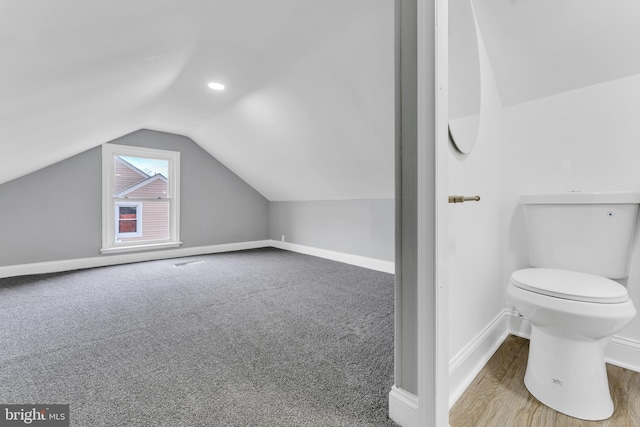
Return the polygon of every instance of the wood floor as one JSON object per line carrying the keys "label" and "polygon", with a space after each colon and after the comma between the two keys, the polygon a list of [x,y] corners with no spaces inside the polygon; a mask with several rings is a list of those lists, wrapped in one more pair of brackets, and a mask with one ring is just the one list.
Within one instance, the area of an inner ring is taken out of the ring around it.
{"label": "wood floor", "polygon": [[487,427],[491,426],[502,427],[544,427],[548,426],[557,427],[640,427],[640,373],[609,365],[607,369],[612,396],[615,408],[613,416],[606,420],[597,422],[575,419],[553,410],[540,403],[529,393],[524,385],[524,378],[528,355],[529,341],[515,336],[509,336],[450,411],[450,427]]}

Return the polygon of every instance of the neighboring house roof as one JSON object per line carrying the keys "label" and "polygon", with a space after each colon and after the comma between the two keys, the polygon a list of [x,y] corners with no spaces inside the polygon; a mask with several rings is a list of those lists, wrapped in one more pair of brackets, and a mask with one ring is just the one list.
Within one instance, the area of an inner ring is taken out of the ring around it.
{"label": "neighboring house roof", "polygon": [[128,168],[137,173],[143,178],[141,179],[146,179],[150,177],[148,174],[136,167],[122,158],[116,155],[115,160],[117,161]]}
{"label": "neighboring house roof", "polygon": [[160,180],[167,184],[168,179],[161,174],[156,174],[145,179],[122,190],[118,193],[115,194],[115,197],[123,198],[134,191],[146,186],[147,185],[158,180]]}

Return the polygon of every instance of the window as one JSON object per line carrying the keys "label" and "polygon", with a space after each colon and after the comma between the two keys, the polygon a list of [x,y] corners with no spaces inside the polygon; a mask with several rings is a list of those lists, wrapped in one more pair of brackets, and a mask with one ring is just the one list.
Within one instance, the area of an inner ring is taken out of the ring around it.
{"label": "window", "polygon": [[103,144],[103,243],[102,252],[118,252],[179,246],[179,167],[180,153],[169,151],[111,144]]}
{"label": "window", "polygon": [[124,238],[135,237],[142,237],[142,203],[130,203],[116,202],[116,213],[115,217],[116,221],[115,231],[116,235],[116,240]]}

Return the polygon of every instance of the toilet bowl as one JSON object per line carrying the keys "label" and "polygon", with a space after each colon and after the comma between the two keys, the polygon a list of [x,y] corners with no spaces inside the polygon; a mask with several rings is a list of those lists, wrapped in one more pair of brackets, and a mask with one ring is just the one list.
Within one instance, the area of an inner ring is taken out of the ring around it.
{"label": "toilet bowl", "polygon": [[[508,295],[513,305],[531,324],[532,328],[528,363],[525,378],[525,385],[534,397],[546,405],[569,416],[587,420],[600,420],[608,418],[612,415],[614,408],[610,394],[604,358],[604,350],[611,337],[634,318],[636,310],[624,287],[616,282],[602,277],[581,273],[554,269],[534,268],[513,272],[508,289]],[[578,286],[590,282],[594,287]]]}

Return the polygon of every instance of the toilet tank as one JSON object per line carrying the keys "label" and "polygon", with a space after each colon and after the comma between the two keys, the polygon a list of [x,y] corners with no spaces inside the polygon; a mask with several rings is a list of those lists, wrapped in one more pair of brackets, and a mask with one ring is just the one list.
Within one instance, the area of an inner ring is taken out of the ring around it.
{"label": "toilet tank", "polygon": [[524,211],[530,262],[531,266],[561,269],[589,273],[613,279],[620,279],[628,276],[631,252],[634,237],[637,213],[640,202],[640,193],[630,192],[591,193],[585,192],[564,192],[566,193],[521,195],[520,202]]}

